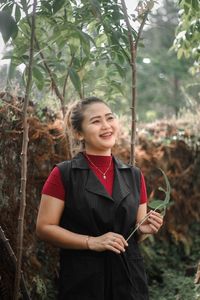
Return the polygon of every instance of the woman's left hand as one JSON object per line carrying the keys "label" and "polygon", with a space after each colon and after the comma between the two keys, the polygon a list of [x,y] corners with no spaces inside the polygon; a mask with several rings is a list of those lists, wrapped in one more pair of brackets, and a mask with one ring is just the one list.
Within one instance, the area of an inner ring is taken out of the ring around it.
{"label": "woman's left hand", "polygon": [[161,226],[162,226],[163,222],[163,217],[160,213],[153,211],[151,211],[147,214],[149,215],[148,217],[143,224],[140,225],[139,230],[142,234],[153,234],[157,233]]}

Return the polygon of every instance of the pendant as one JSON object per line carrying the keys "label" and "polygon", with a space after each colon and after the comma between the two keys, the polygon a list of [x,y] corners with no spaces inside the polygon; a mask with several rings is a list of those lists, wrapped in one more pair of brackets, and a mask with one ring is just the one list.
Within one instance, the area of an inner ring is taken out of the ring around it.
{"label": "pendant", "polygon": [[103,179],[106,179],[106,175],[103,175]]}

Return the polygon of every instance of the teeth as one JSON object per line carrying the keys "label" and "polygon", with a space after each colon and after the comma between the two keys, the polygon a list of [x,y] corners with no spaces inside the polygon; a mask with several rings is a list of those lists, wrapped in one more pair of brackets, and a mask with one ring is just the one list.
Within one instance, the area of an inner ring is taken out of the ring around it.
{"label": "teeth", "polygon": [[112,133],[108,133],[106,134],[102,134],[101,136],[105,137],[103,136],[107,137],[105,136],[111,136]]}

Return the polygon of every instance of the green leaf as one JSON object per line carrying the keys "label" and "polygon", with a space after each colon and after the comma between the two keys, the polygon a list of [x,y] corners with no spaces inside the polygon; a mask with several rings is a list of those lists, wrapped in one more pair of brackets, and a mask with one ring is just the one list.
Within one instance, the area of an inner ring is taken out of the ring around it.
{"label": "green leaf", "polygon": [[126,72],[125,68],[121,67],[122,66],[116,63],[113,64],[116,66],[116,67],[119,74],[122,78],[125,78],[126,74]]}
{"label": "green leaf", "polygon": [[192,0],[185,0],[185,4],[186,2],[190,7]]}
{"label": "green leaf", "polygon": [[148,202],[148,207],[152,209],[154,209],[158,208],[158,210],[162,210],[164,208],[165,204],[163,200],[152,200],[149,204]]}
{"label": "green leaf", "polygon": [[42,8],[45,8],[45,13],[46,11],[47,15],[52,15],[52,6],[47,2],[43,0],[41,1],[42,13],[44,13],[44,9]]}
{"label": "green leaf", "polygon": [[13,17],[6,12],[4,11],[0,11],[0,31],[2,35],[4,41],[6,44],[11,37],[14,38],[16,37],[18,31],[18,27]]}
{"label": "green leaf", "polygon": [[92,12],[95,17],[97,17],[101,15],[101,9],[99,1],[95,0],[90,0],[91,8]]}
{"label": "green leaf", "polygon": [[159,168],[159,169],[162,173],[163,174],[166,186],[166,191],[164,188],[160,187],[159,186],[159,190],[160,190],[165,193],[165,199],[163,200],[155,200],[151,201],[148,205],[151,209],[156,210],[162,211],[163,215],[165,215],[166,209],[170,204],[169,205],[171,189],[170,184],[166,175],[163,170]]}
{"label": "green leaf", "polygon": [[13,55],[13,48],[12,50],[8,50],[5,52],[4,53],[1,59],[3,60],[4,59],[12,59]]}
{"label": "green leaf", "polygon": [[16,22],[20,22],[19,21],[21,17],[21,11],[19,6],[17,5],[16,4],[15,17]]}
{"label": "green leaf", "polygon": [[121,82],[113,80],[112,79],[110,83],[111,85],[111,86],[115,87],[115,89],[119,91],[123,96],[124,94],[124,92],[123,87],[121,83]]}
{"label": "green leaf", "polygon": [[17,66],[11,59],[11,63],[8,65],[7,80],[7,85],[10,80],[11,79],[14,77],[15,71]]}
{"label": "green leaf", "polygon": [[161,187],[160,187],[157,189],[165,193],[165,189]]}
{"label": "green leaf", "polygon": [[163,192],[164,191],[166,195],[165,194],[165,199],[164,201],[167,206],[168,202],[169,204],[170,198],[171,189],[169,181],[164,171],[160,168],[159,169],[162,173],[163,174],[166,186],[167,189],[165,191],[163,188]]}
{"label": "green leaf", "polygon": [[199,1],[200,0],[192,0],[192,6],[194,10],[198,10],[199,8],[199,4],[200,6]]}
{"label": "green leaf", "polygon": [[8,4],[7,4],[3,7],[3,11],[7,12],[9,15],[12,15],[14,3],[12,3],[12,4],[8,2]]}
{"label": "green leaf", "polygon": [[42,72],[38,69],[40,68],[34,67],[33,66],[32,73],[33,71],[33,76],[35,79],[35,83],[38,89],[41,90],[42,90],[42,89],[44,85],[44,78]]}
{"label": "green leaf", "polygon": [[179,48],[181,49],[178,49],[177,54],[177,58],[180,59],[181,59],[184,53],[184,52],[183,48]]}
{"label": "green leaf", "polygon": [[62,8],[65,2],[65,0],[54,0],[52,7],[53,8],[53,12],[54,14]]}
{"label": "green leaf", "polygon": [[189,8],[190,8],[186,3],[184,6],[184,9],[186,16],[189,12]]}
{"label": "green leaf", "polygon": [[80,94],[81,92],[81,83],[80,78],[78,74],[74,68],[69,67],[69,73],[70,79],[73,85],[77,92],[78,91]]}
{"label": "green leaf", "polygon": [[95,44],[94,40],[93,40],[91,36],[86,33],[80,30],[76,30],[75,35],[76,37],[76,34],[79,38],[82,44],[81,43],[83,51],[85,52],[86,56],[89,56],[90,52],[90,41]]}

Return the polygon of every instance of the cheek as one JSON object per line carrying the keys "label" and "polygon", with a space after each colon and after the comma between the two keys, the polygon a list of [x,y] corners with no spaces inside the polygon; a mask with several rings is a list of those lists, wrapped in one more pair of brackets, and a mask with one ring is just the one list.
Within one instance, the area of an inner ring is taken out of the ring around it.
{"label": "cheek", "polygon": [[118,134],[119,132],[119,122],[116,120],[113,125],[114,130],[115,128],[115,133]]}

